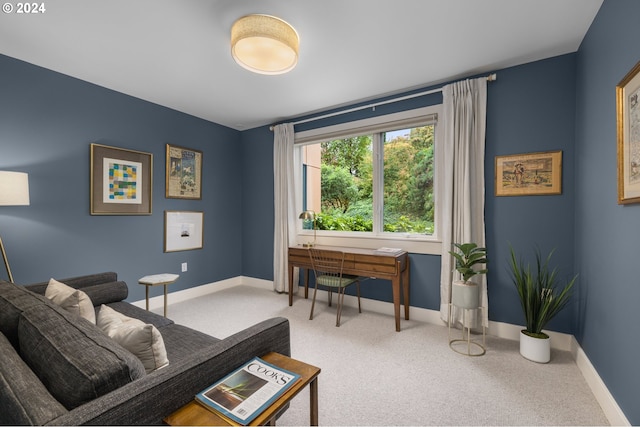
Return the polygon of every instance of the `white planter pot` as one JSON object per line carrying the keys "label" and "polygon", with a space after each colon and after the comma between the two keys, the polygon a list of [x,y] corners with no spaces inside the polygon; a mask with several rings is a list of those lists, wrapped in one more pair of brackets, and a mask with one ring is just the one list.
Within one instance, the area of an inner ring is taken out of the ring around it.
{"label": "white planter pot", "polygon": [[548,363],[550,360],[550,337],[544,338],[536,338],[528,335],[521,331],[520,336],[520,352],[522,356],[529,360],[540,363]]}
{"label": "white planter pot", "polygon": [[471,282],[457,281],[452,282],[452,293],[451,300],[452,304],[458,307],[468,309],[476,309],[479,305],[479,286],[476,284]]}

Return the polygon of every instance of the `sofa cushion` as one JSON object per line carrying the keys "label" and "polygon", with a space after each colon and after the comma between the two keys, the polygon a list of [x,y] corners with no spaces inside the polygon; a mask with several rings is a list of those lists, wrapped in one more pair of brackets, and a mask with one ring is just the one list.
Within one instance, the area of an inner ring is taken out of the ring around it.
{"label": "sofa cushion", "polygon": [[20,317],[18,328],[20,355],[39,378],[52,395],[69,410],[118,388],[145,375],[145,369],[141,362],[132,354],[113,341],[95,326],[83,319],[66,312],[58,307],[43,305],[24,310]]}
{"label": "sofa cushion", "polygon": [[18,355],[15,349],[5,336],[0,333],[0,384],[0,425],[42,425],[68,411],[57,401],[51,395],[37,377]]}
{"label": "sofa cushion", "polygon": [[[117,274],[114,272],[107,272],[103,273],[99,273],[79,276],[61,279],[58,280],[76,289],[84,289],[86,287],[117,281]],[[46,287],[48,286],[48,281],[26,285],[24,286],[33,292],[44,295]]]}
{"label": "sofa cushion", "polygon": [[150,311],[145,310],[145,309],[124,301],[123,301],[106,304],[111,308],[126,316],[138,319],[147,324],[151,324],[160,330],[163,327],[174,323],[172,320],[163,316]]}
{"label": "sofa cushion", "polygon": [[128,287],[126,283],[127,282],[119,281],[98,284],[81,288],[91,300],[94,306],[98,307],[101,305],[125,300],[128,296]]}
{"label": "sofa cushion", "polygon": [[191,357],[196,352],[204,348],[212,345],[219,341],[219,339],[188,327],[174,323],[166,326],[159,329],[163,337],[168,356],[172,364],[178,362],[183,359]]}
{"label": "sofa cushion", "polygon": [[111,338],[135,355],[143,364],[147,373],[166,366],[170,363],[167,358],[167,354],[162,336],[156,327],[150,324],[146,324],[140,320],[128,317],[103,304],[98,312],[96,325]]}
{"label": "sofa cushion", "polygon": [[94,324],[96,323],[95,312],[94,307],[92,302],[85,292],[73,288],[63,283],[51,278],[45,292],[45,296],[53,302],[69,312],[84,318]]}
{"label": "sofa cushion", "polygon": [[[79,289],[86,293],[96,308],[102,305],[125,300],[128,296],[128,287],[125,281],[110,281],[102,283],[95,283],[94,274],[87,277],[86,282],[82,282],[80,278],[66,279],[58,280],[76,289]],[[38,294],[44,295],[49,282],[43,282],[25,286],[26,289]],[[102,277],[102,275],[95,275],[95,276]]]}
{"label": "sofa cushion", "polygon": [[18,336],[18,323],[20,315],[25,309],[34,306],[51,304],[44,296],[38,295],[29,291],[22,286],[0,280],[0,330],[14,347],[17,351],[19,347]]}

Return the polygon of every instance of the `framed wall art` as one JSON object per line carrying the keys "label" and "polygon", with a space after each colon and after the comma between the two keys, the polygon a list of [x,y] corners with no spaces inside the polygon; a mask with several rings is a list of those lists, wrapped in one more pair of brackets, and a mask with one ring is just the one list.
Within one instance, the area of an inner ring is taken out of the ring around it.
{"label": "framed wall art", "polygon": [[202,160],[203,156],[201,151],[181,147],[168,144],[166,146],[166,198],[193,199],[201,199],[202,195]]}
{"label": "framed wall art", "polygon": [[172,252],[199,249],[203,249],[203,212],[191,211],[165,211],[164,252]]}
{"label": "framed wall art", "polygon": [[617,133],[617,166],[618,188],[618,204],[640,203],[640,93],[640,61],[620,82],[616,87]]}
{"label": "framed wall art", "polygon": [[562,151],[543,152],[496,156],[495,161],[495,196],[553,195],[562,194]]}
{"label": "framed wall art", "polygon": [[152,181],[153,155],[149,153],[95,144],[90,144],[90,215],[152,215]]}

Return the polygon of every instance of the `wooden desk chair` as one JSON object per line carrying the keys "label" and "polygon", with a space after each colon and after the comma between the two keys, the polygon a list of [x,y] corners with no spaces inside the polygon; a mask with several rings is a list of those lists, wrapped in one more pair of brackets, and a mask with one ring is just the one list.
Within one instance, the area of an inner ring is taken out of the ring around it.
{"label": "wooden desk chair", "polygon": [[356,284],[359,312],[361,313],[359,277],[350,275],[343,274],[344,253],[340,251],[326,250],[321,250],[310,247],[309,254],[315,277],[315,283],[310,318],[312,320],[313,316],[317,290],[319,286],[328,287],[328,305],[331,306],[332,292],[337,289],[338,295],[338,303],[336,319],[336,326],[339,327],[344,298],[345,290],[349,285]]}

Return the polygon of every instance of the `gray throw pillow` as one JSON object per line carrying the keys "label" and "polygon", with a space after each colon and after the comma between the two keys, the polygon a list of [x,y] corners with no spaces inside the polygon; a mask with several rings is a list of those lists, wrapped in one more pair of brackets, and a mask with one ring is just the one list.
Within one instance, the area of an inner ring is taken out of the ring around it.
{"label": "gray throw pillow", "polygon": [[145,375],[144,366],[135,356],[109,338],[94,325],[57,307],[43,305],[25,310],[21,315],[18,327],[20,354],[52,395],[69,410],[103,395]]}

